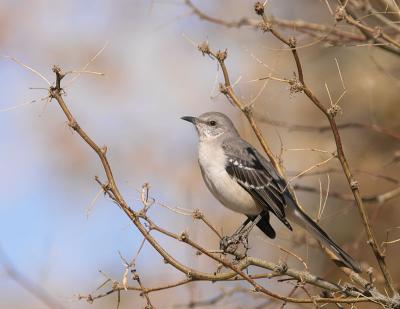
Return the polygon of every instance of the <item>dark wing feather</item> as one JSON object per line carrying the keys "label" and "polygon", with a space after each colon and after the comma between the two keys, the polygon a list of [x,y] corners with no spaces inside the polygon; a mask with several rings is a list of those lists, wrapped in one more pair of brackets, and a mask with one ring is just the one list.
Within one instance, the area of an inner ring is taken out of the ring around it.
{"label": "dark wing feather", "polygon": [[249,146],[242,148],[240,153],[233,151],[228,151],[225,153],[227,157],[225,168],[228,174],[240,184],[260,205],[266,208],[266,210],[271,211],[279,219],[292,231],[292,228],[285,216],[285,200],[283,194],[286,186],[283,184],[281,179],[276,173],[268,161],[261,162],[260,158],[252,147]]}
{"label": "dark wing feather", "polygon": [[[257,226],[260,230],[264,232],[266,235],[272,239],[276,238],[276,234],[274,230],[269,221],[270,221],[270,218],[269,211],[264,211],[262,215],[262,217],[260,221],[258,221]],[[253,221],[258,217],[256,216],[248,216],[249,219]]]}

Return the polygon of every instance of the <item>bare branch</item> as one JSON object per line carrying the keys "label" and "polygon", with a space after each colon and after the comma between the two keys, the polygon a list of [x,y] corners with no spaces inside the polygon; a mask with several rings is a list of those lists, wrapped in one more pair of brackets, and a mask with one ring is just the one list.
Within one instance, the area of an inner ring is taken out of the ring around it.
{"label": "bare branch", "polygon": [[[367,129],[384,135],[389,137],[400,141],[400,132],[398,132],[388,128],[382,127],[378,125],[359,122],[346,122],[348,123],[337,124],[337,129]],[[330,132],[332,127],[328,126],[318,126],[295,124],[291,124],[281,121],[273,120],[268,118],[264,116],[255,116],[260,121],[272,125],[286,128],[292,131],[314,131],[320,133]]]}

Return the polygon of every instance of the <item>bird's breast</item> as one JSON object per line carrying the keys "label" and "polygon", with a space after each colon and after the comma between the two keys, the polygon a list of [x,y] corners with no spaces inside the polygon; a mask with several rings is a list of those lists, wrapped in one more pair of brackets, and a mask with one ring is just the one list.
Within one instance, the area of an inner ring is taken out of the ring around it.
{"label": "bird's breast", "polygon": [[258,215],[261,211],[261,207],[257,204],[255,202],[249,193],[244,189],[226,172],[225,165],[225,156],[222,147],[213,147],[213,145],[208,145],[200,143],[199,148],[199,163],[203,178],[208,188],[217,199],[226,207],[237,212],[248,215]]}

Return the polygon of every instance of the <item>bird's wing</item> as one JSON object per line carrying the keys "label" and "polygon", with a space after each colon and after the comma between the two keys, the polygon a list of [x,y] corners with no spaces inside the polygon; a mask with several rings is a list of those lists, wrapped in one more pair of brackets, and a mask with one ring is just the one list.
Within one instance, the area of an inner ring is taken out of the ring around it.
{"label": "bird's wing", "polygon": [[239,140],[223,142],[223,147],[226,157],[225,168],[228,174],[241,186],[262,206],[273,213],[291,230],[293,229],[285,217],[285,207],[286,203],[284,194],[287,190],[287,186],[285,182],[277,173],[269,161],[265,159],[248,143],[241,139]]}

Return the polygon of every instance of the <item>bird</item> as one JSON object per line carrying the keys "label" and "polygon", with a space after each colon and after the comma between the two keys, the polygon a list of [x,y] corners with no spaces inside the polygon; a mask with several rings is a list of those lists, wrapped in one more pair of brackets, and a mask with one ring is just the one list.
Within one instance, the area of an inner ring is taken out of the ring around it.
{"label": "bird", "polygon": [[284,177],[280,175],[269,160],[263,156],[250,144],[241,138],[232,121],[225,114],[218,112],[206,112],[197,117],[187,116],[181,117],[181,119],[192,123],[197,131],[198,139],[198,161],[203,179],[208,189],[221,204],[235,212],[246,215],[247,219],[235,234],[237,235],[246,230],[245,226],[251,221],[250,230],[255,225],[272,240],[276,237],[276,233],[270,222],[270,213],[277,217],[289,231],[294,231],[291,222],[295,223],[307,231],[335,254],[338,263],[358,273],[362,272],[358,262],[336,244],[321,227],[306,214],[299,206],[290,187]]}

